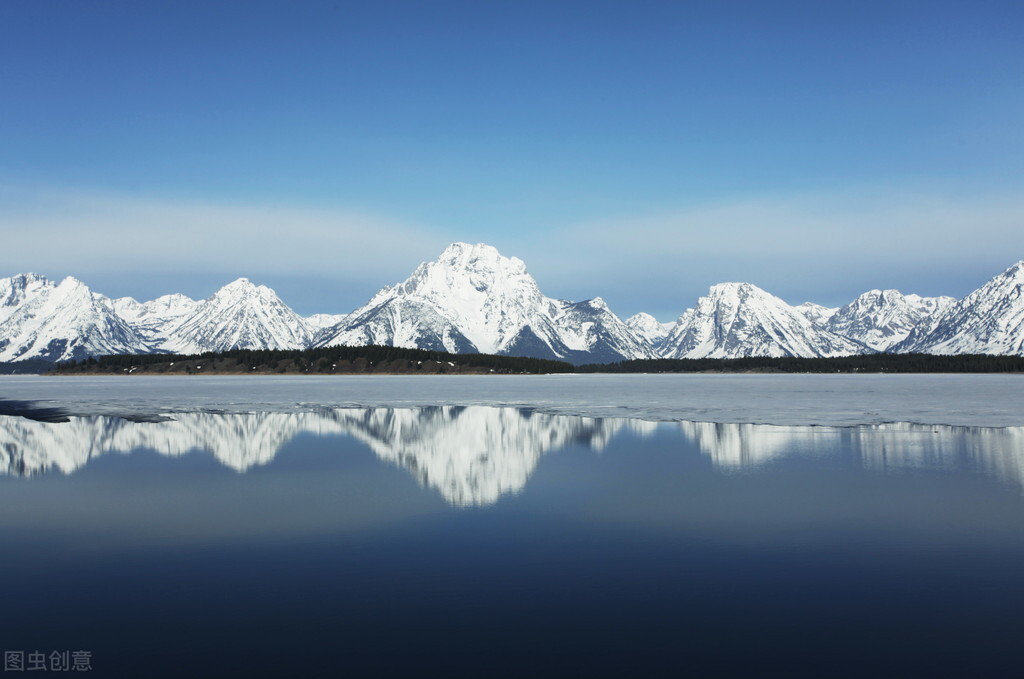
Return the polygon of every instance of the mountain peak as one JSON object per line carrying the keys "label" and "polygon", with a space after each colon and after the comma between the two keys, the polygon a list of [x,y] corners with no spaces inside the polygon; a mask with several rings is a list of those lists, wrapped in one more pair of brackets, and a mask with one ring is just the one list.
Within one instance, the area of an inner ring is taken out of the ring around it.
{"label": "mountain peak", "polygon": [[264,297],[273,298],[277,297],[276,293],[270,288],[264,285],[257,285],[248,278],[241,277],[225,285],[216,291],[211,298],[217,298],[259,295]]}
{"label": "mountain peak", "polygon": [[1002,277],[1011,278],[1024,278],[1024,260],[1021,260],[1011,266],[1003,272]]}
{"label": "mountain peak", "polygon": [[863,346],[817,326],[799,311],[773,295],[751,284],[732,282],[713,285],[708,295],[699,299],[696,307],[682,315],[661,347],[664,354],[671,358],[734,358],[744,356],[831,356],[861,353]]}
{"label": "mountain peak", "polygon": [[224,351],[234,349],[296,349],[306,347],[310,341],[310,329],[303,319],[292,310],[268,287],[254,285],[248,278],[239,278],[223,287],[206,300],[197,304],[185,297],[178,300],[168,300],[185,309],[186,314],[174,328],[172,335],[161,345],[162,349],[183,353],[199,353],[205,351]]}
{"label": "mountain peak", "polygon": [[457,242],[448,246],[440,255],[437,262],[451,267],[470,271],[489,270],[497,269],[503,264],[512,273],[525,273],[525,262],[515,257],[505,257],[494,247],[484,243],[470,244],[462,242]]}
{"label": "mountain peak", "polygon": [[42,283],[49,282],[46,276],[32,272],[28,272],[24,273],[12,275],[9,280],[21,283]]}
{"label": "mountain peak", "polygon": [[758,293],[767,294],[764,290],[750,283],[744,282],[723,282],[711,286],[709,291],[712,296],[716,296],[724,294],[745,294]]}
{"label": "mountain peak", "polygon": [[69,275],[64,278],[58,285],[58,287],[73,288],[77,288],[81,287],[86,288],[86,284],[80,280],[74,277]]}

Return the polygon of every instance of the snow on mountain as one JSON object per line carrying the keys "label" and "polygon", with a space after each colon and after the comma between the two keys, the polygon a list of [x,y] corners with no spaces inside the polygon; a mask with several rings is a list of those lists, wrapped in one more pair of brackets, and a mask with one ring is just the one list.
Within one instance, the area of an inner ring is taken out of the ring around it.
{"label": "snow on mountain", "polygon": [[0,323],[2,323],[13,314],[25,302],[39,294],[51,289],[56,285],[45,277],[35,273],[27,273],[0,279]]}
{"label": "snow on mountain", "polygon": [[923,324],[927,326],[931,320],[940,316],[957,301],[950,297],[927,298],[916,295],[904,295],[896,290],[880,290],[875,289],[864,293],[851,303],[837,310],[828,319],[824,326],[831,331],[861,343],[877,351],[884,352],[904,341],[911,332]]}
{"label": "snow on mountain", "polygon": [[630,317],[623,322],[638,336],[644,340],[656,349],[668,336],[675,324],[673,323],[661,323],[653,316],[649,314],[641,312]]}
{"label": "snow on mountain", "polygon": [[83,358],[88,356],[119,353],[145,353],[151,351],[151,346],[141,334],[117,314],[110,299],[93,292],[82,282],[70,276],[55,285],[43,278],[32,274],[9,278],[0,288],[3,298],[21,302],[10,311],[5,310],[6,317],[0,324],[0,361],[24,360],[33,358],[57,361]]}
{"label": "snow on mountain", "polygon": [[[475,245],[457,243],[447,247],[436,261],[423,263],[401,284],[383,289],[363,307],[353,312],[345,322],[319,344],[382,344],[463,352],[498,353],[514,342],[519,333],[535,319],[550,316],[549,301],[542,294],[520,259],[502,257],[495,248],[481,244]],[[541,327],[541,335],[549,334]]]}
{"label": "snow on mountain", "polygon": [[347,314],[330,314],[320,313],[305,317],[304,319],[308,327],[315,333],[330,327],[338,325],[344,322],[350,316]]}
{"label": "snow on mountain", "polygon": [[925,332],[914,333],[895,349],[905,352],[913,351],[937,354],[969,354],[1024,355],[1024,261],[1020,261],[1009,268],[963,299],[953,305]]}
{"label": "snow on mountain", "polygon": [[164,339],[170,335],[175,325],[186,318],[195,311],[200,302],[181,294],[176,293],[162,296],[150,301],[141,303],[130,297],[117,298],[113,300],[114,309],[119,315],[147,337]]}
{"label": "snow on mountain", "polygon": [[554,306],[558,311],[553,320],[559,342],[569,350],[559,357],[576,362],[602,363],[618,361],[624,359],[653,358],[657,355],[652,344],[613,313],[603,299],[597,298],[575,303],[557,301]]}
{"label": "snow on mountain", "polygon": [[826,326],[829,320],[839,309],[839,307],[828,307],[810,302],[806,302],[792,308],[797,311],[817,326]]}
{"label": "snow on mountain", "polygon": [[708,295],[700,298],[695,308],[687,310],[679,319],[662,346],[662,354],[670,358],[733,358],[751,356],[825,357],[864,353],[868,350],[863,345],[816,326],[803,315],[780,299],[749,283],[723,283],[711,287]]}
{"label": "snow on mountain", "polygon": [[189,354],[236,349],[304,349],[311,343],[311,331],[305,321],[293,311],[268,287],[255,285],[245,278],[239,278],[216,292],[209,298],[197,304],[192,312],[178,322],[160,345],[160,349],[176,353]]}
{"label": "snow on mountain", "polygon": [[491,245],[454,243],[437,260],[421,264],[405,282],[381,289],[367,304],[350,314],[299,317],[269,289],[239,278],[202,302],[175,293],[142,303],[127,297],[111,301],[70,277],[56,284],[34,273],[0,279],[0,361],[40,358],[59,360],[112,353],[199,352],[246,348],[302,349],[311,346],[379,344],[466,353],[477,352],[552,358],[584,363],[655,357],[832,356],[870,352],[984,353],[1024,355],[1024,304],[1021,300],[1024,262],[1018,263],[958,303],[948,297],[927,298],[891,290],[871,290],[840,309],[808,303],[794,307],[748,283],[717,284],[673,324],[662,324],[648,314],[638,314],[622,322],[600,297],[574,303],[544,296],[520,259],[503,256]]}
{"label": "snow on mountain", "polygon": [[422,263],[404,283],[385,288],[340,324],[321,332],[316,339],[317,346],[378,344],[439,350],[460,353],[478,352],[565,359],[588,360],[589,353],[620,358],[650,355],[650,349],[598,299],[575,304],[545,297],[520,258],[502,256],[494,247],[483,244],[452,243],[436,261]]}

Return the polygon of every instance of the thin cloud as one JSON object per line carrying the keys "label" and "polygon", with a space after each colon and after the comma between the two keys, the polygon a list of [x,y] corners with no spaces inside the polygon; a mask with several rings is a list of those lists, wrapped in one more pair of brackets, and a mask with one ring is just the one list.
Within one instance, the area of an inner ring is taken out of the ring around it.
{"label": "thin cloud", "polygon": [[593,220],[552,232],[547,253],[572,253],[568,260],[539,252],[530,269],[559,294],[576,297],[584,293],[577,281],[589,281],[590,295],[600,294],[624,312],[651,310],[669,318],[679,313],[715,283],[733,280],[752,282],[792,302],[843,303],[872,287],[894,287],[929,295],[963,295],[1024,256],[1024,243],[1019,235],[1024,224],[1024,200],[1015,194],[964,197],[867,191],[854,193],[755,198],[692,207],[668,213]]}
{"label": "thin cloud", "polygon": [[1024,220],[1024,200],[1015,195],[965,199],[920,195],[901,196],[870,193],[755,199],[696,207],[668,214],[593,221],[573,226],[560,234],[583,248],[641,254],[656,258],[683,256],[687,258],[724,255],[761,258],[801,256],[827,256],[838,252],[846,256],[885,256],[900,260],[914,260],[932,256],[962,256],[969,253],[1005,256],[1007,243],[1000,238],[1017,239]]}
{"label": "thin cloud", "polygon": [[193,201],[173,201],[98,193],[7,188],[0,188],[0,227],[5,235],[5,247],[0,254],[0,271],[11,273],[29,270],[86,275],[90,272],[143,271],[162,273],[219,272],[238,268],[253,276],[273,274],[355,278],[374,277],[386,282],[395,275],[403,276],[445,239],[424,227],[357,212],[307,209],[284,205],[238,205]]}

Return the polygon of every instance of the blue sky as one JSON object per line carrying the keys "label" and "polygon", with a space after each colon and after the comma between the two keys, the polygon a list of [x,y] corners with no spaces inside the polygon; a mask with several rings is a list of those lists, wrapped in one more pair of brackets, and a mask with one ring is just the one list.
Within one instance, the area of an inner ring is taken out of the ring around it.
{"label": "blue sky", "polygon": [[717,281],[748,280],[788,300],[841,304],[872,286],[959,297],[1024,256],[1024,7],[1018,2],[334,2],[35,2],[0,3],[0,223],[7,245],[0,250],[0,276],[32,270],[57,278],[75,274],[104,294],[148,298],[176,290],[201,298],[239,275],[271,285],[299,312],[347,312],[454,241],[486,242],[523,259],[548,296],[578,299],[601,295],[623,316],[644,310],[670,321]]}

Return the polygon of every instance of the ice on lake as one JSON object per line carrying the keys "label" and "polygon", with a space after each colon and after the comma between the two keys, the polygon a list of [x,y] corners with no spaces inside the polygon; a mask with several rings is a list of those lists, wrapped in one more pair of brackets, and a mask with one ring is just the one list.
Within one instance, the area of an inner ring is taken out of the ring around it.
{"label": "ice on lake", "polygon": [[478,405],[533,408],[547,413],[596,417],[627,417],[647,420],[842,426],[895,422],[995,427],[1024,425],[1024,375],[667,375],[438,376],[214,377],[66,377],[0,376],[0,413],[6,401],[28,402],[35,407],[52,407],[71,415],[111,415],[137,417],[196,411],[228,412],[306,411],[320,407],[412,407],[454,405]]}

